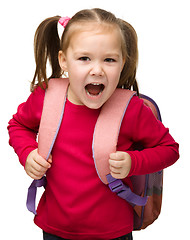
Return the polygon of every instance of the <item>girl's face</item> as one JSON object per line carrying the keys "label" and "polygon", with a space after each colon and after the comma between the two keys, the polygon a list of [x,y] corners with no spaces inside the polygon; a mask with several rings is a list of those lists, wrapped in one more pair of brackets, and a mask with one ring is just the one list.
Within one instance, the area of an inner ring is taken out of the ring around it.
{"label": "girl's face", "polygon": [[65,54],[61,50],[59,53],[59,62],[61,67],[64,71],[68,71],[69,80],[70,84],[68,90],[68,100],[77,105],[84,105],[92,109],[98,109],[107,101],[117,87],[124,62],[122,55],[121,44],[121,36],[117,28],[108,29],[106,30],[95,23],[91,23],[89,31],[78,31],[71,37],[69,46]]}

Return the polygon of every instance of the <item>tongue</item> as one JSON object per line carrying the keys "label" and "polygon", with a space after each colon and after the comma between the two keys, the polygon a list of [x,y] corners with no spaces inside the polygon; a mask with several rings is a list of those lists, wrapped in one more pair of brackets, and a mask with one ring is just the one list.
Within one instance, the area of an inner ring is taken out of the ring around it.
{"label": "tongue", "polygon": [[86,90],[87,90],[89,94],[93,95],[97,95],[102,91],[103,85],[102,84],[98,85],[89,84],[86,86]]}

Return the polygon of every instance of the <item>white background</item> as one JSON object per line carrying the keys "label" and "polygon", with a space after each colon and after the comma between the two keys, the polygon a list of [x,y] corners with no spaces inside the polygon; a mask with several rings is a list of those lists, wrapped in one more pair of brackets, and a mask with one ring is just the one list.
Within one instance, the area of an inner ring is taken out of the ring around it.
{"label": "white background", "polygon": [[33,215],[26,210],[25,204],[27,188],[31,181],[20,164],[12,148],[8,146],[7,122],[16,111],[17,106],[29,96],[29,85],[34,73],[33,40],[35,31],[40,22],[46,18],[54,15],[71,16],[78,11],[85,8],[99,7],[113,12],[116,16],[124,19],[133,25],[137,32],[139,41],[139,64],[137,76],[141,92],[153,98],[159,105],[162,115],[164,126],[169,127],[172,135],[180,145],[180,160],[171,167],[165,170],[164,181],[163,208],[159,219],[152,225],[145,230],[134,233],[134,240],[170,239],[174,240],[183,239],[190,239],[188,218],[190,213],[189,185],[190,181],[189,177],[190,158],[188,152],[190,142],[188,138],[190,133],[189,120],[189,85],[190,77],[189,73],[190,63],[190,25],[189,2],[184,0],[177,1],[173,0],[126,0],[122,1],[84,0],[77,1],[51,0],[15,1],[2,1],[0,9],[0,77],[1,82],[0,95],[0,147],[1,151],[0,178],[0,215],[1,219],[0,234],[5,240],[16,239],[23,240],[42,239],[41,230],[33,224]]}

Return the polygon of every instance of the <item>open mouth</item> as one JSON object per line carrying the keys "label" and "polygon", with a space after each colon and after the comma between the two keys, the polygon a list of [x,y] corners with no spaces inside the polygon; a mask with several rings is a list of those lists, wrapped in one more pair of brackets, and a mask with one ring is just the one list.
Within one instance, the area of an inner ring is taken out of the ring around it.
{"label": "open mouth", "polygon": [[105,87],[103,84],[97,83],[90,83],[92,84],[87,84],[85,87],[85,89],[88,95],[92,96],[96,96],[100,95],[103,91]]}

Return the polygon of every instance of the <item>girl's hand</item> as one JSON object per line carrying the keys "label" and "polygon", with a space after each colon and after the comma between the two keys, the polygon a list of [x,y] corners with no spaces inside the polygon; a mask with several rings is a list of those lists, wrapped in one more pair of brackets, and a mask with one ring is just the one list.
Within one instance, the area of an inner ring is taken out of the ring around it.
{"label": "girl's hand", "polygon": [[50,154],[50,157],[47,162],[43,157],[41,157],[38,153],[38,151],[39,150],[35,149],[29,154],[26,160],[25,169],[26,173],[32,178],[38,180],[36,179],[41,179],[49,168],[51,167],[52,160],[52,156]]}
{"label": "girl's hand", "polygon": [[131,158],[129,154],[125,152],[118,151],[115,153],[111,153],[110,156],[109,162],[110,168],[110,172],[112,176],[113,177],[117,179],[122,179],[128,176],[129,173],[131,168]]}

